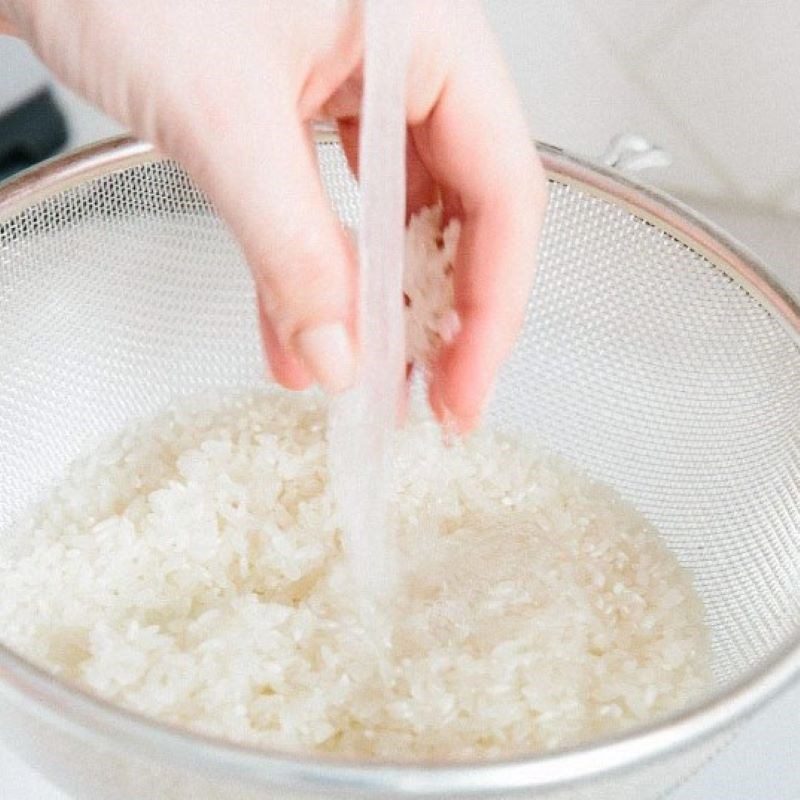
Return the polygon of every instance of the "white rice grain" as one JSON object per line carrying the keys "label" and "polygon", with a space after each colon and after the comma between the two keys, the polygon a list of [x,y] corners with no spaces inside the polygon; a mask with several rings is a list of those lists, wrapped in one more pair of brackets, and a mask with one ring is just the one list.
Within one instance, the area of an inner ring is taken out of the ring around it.
{"label": "white rice grain", "polygon": [[546,453],[486,430],[446,447],[435,424],[419,418],[398,434],[396,526],[403,567],[391,649],[376,648],[360,623],[326,475],[326,413],[323,401],[314,397],[252,394],[184,404],[149,422],[132,426],[109,445],[75,464],[47,501],[0,548],[0,640],[32,661],[126,708],[192,729],[268,748],[394,759],[482,758],[552,749],[623,729],[674,710],[698,695],[709,680],[709,654],[702,609],[688,578],[645,520],[614,493]]}

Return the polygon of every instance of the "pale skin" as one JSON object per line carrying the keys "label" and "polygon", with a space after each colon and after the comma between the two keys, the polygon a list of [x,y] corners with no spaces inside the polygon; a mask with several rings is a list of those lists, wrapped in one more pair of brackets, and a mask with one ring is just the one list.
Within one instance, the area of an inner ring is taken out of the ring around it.
{"label": "pale skin", "polygon": [[[318,119],[336,120],[350,163],[357,169],[357,142],[363,48],[361,6],[348,0],[235,0],[226,3],[187,0],[0,0],[0,31],[23,37],[61,80],[145,140],[180,162],[210,197],[242,247],[256,282],[264,347],[273,377],[287,388],[300,389],[316,382],[330,392],[341,392],[355,380],[360,345],[354,321],[357,269],[353,250],[324,197],[309,138],[309,124]],[[456,306],[461,328],[431,369],[430,400],[437,417],[465,432],[477,423],[496,374],[517,336],[534,276],[536,249],[547,198],[545,177],[529,135],[516,93],[478,3],[471,0],[407,0],[414,30],[406,97],[409,211],[441,198],[447,214],[461,218],[462,233],[455,271]]]}

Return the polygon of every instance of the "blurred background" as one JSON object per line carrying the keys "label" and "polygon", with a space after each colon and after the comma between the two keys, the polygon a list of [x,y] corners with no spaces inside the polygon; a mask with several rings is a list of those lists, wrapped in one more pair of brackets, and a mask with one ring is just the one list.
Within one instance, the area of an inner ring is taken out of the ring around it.
{"label": "blurred background", "polygon": [[[800,296],[800,146],[800,3],[795,0],[663,0],[649,3],[627,0],[485,0],[486,9],[502,43],[537,138],[597,160],[617,134],[637,133],[670,154],[671,165],[635,173],[638,180],[659,186],[695,208],[754,250],[781,282]],[[14,39],[0,37],[0,129],[17,143],[0,151],[0,175],[27,163],[120,132],[119,127],[55,83],[26,47]],[[787,800],[800,799],[800,773],[794,768],[800,752],[796,734],[800,719],[800,689],[796,688],[759,715],[726,752],[676,794],[674,800],[748,800],[753,797]],[[10,755],[0,752],[0,775],[9,783],[0,794],[9,800],[60,799]],[[50,88],[53,106],[42,91]]]}
{"label": "blurred background", "polygon": [[660,0],[656,3],[627,0],[487,0],[486,8],[504,47],[536,137],[583,155],[599,157],[613,135],[634,132],[665,149],[673,158],[670,166],[641,173],[638,179],[660,186],[697,209],[755,250],[796,292],[800,292],[800,268],[794,263],[800,240],[800,6],[797,0]]}

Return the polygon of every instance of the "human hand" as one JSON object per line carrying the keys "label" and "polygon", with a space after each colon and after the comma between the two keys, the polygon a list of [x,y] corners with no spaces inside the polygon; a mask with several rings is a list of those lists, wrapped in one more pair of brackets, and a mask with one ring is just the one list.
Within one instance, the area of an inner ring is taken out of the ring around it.
{"label": "human hand", "polygon": [[[28,41],[61,80],[182,165],[212,201],[240,243],[256,280],[264,345],[274,378],[289,388],[304,388],[316,379],[327,391],[342,391],[354,380],[358,350],[355,329],[356,269],[354,251],[326,201],[316,166],[309,124],[319,118],[336,119],[351,164],[356,165],[363,46],[360,3],[341,0],[233,0],[229,3],[145,0],[0,0],[0,14]],[[499,367],[517,336],[533,278],[535,250],[546,201],[546,182],[500,53],[477,4],[469,0],[409,1],[413,32],[407,91],[409,203],[412,210],[441,198],[447,213],[463,220],[455,273],[455,294],[461,329],[432,369],[430,395],[434,412],[465,430],[474,425]]]}

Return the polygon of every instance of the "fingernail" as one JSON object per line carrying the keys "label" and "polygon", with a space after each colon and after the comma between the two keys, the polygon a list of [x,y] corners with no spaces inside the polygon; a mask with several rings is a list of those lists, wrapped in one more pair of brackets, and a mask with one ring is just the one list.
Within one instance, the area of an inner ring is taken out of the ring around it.
{"label": "fingernail", "polygon": [[353,384],[355,377],[355,358],[348,334],[342,323],[329,323],[306,329],[295,335],[297,353],[325,391],[336,394],[345,391]]}

